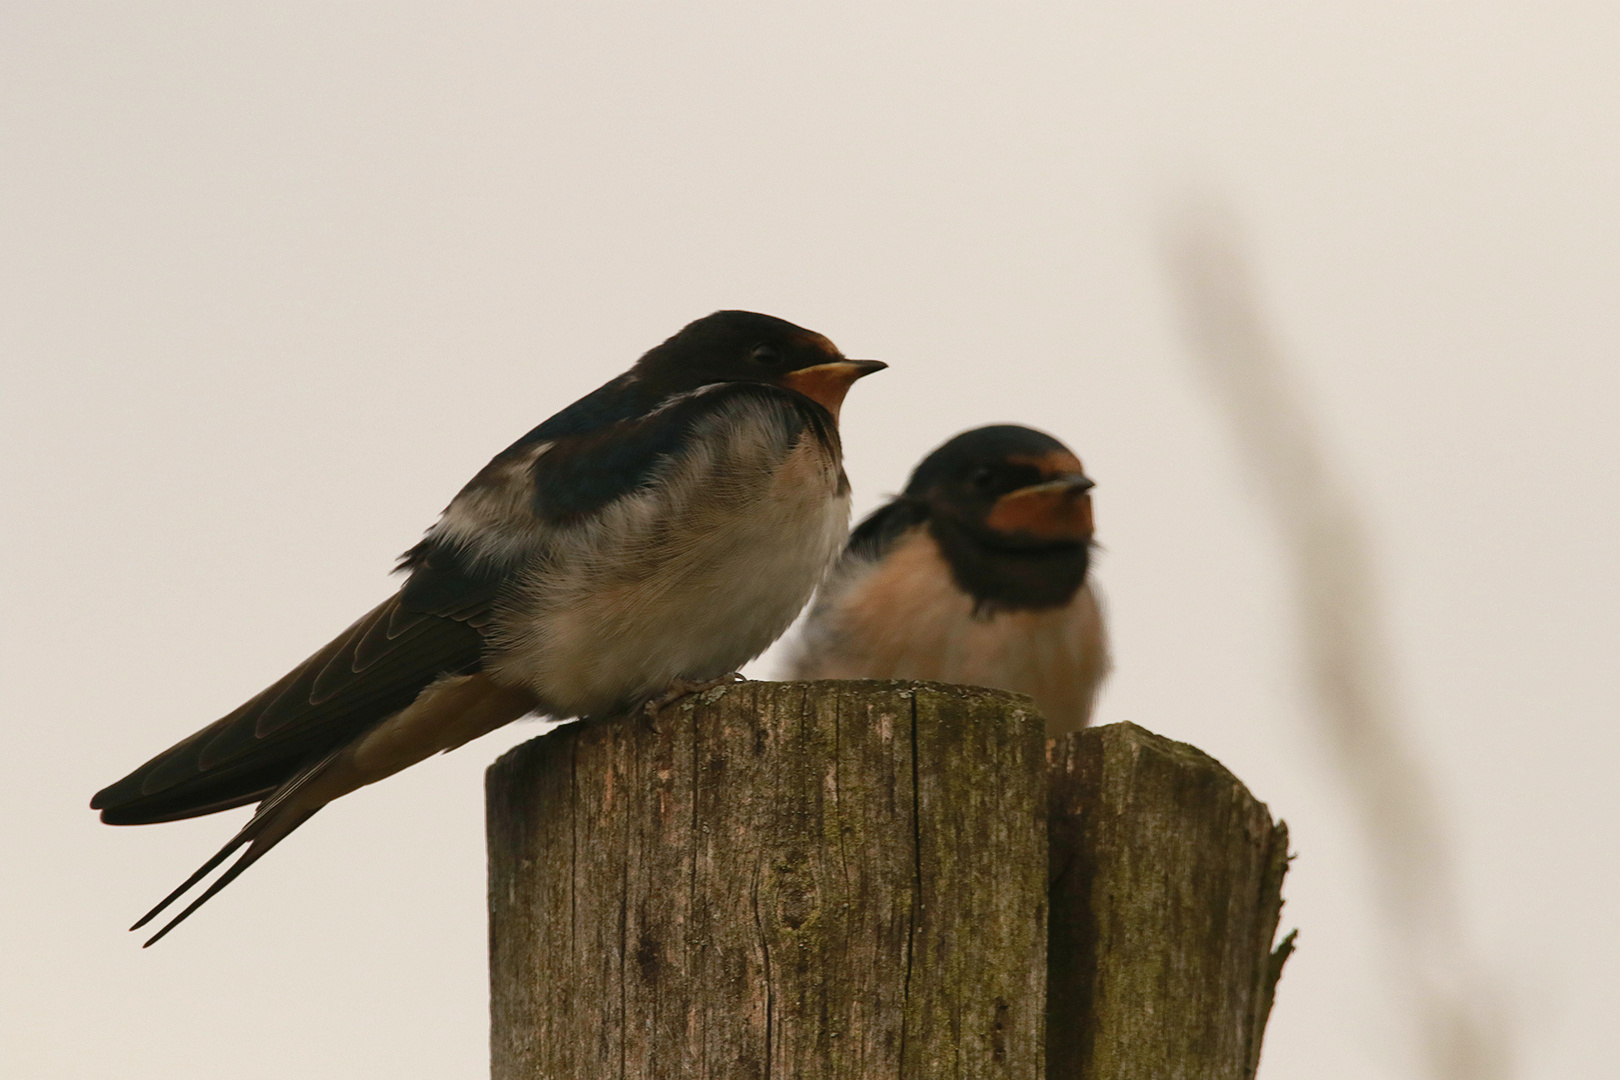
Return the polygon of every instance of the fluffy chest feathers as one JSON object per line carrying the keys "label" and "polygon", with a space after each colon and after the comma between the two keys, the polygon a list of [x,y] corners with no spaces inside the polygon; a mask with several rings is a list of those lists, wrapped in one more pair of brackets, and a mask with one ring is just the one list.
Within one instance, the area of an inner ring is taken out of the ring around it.
{"label": "fluffy chest feathers", "polygon": [[1039,610],[1017,610],[975,615],[973,600],[956,585],[936,543],[924,528],[916,528],[898,541],[881,560],[847,558],[824,587],[791,668],[799,678],[882,678],[921,679],[995,687],[1031,695],[1049,722],[1048,734],[1057,735],[1087,725],[1097,690],[1108,669],[1106,634],[1097,599],[1088,582],[1066,606]]}
{"label": "fluffy chest feathers", "polygon": [[699,680],[723,676],[759,654],[787,628],[836,557],[848,526],[848,496],[837,451],[788,404],[754,397],[727,403],[697,421],[680,450],[661,462],[645,484],[578,522],[551,530],[517,575],[500,608],[485,669],[504,682],[526,685],[554,715],[599,715],[656,692],[678,679]]}

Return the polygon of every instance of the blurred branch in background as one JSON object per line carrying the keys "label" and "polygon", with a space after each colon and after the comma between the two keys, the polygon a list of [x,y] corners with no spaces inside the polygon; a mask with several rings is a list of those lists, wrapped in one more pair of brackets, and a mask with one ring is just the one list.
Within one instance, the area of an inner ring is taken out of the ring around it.
{"label": "blurred branch in background", "polygon": [[1387,934],[1388,973],[1399,1005],[1411,1009],[1428,1076],[1441,1080],[1487,1080],[1509,1076],[1509,1033],[1494,995],[1463,941],[1446,838],[1427,778],[1402,737],[1400,713],[1392,702],[1391,668],[1373,562],[1363,521],[1341,478],[1330,465],[1313,422],[1289,376],[1288,365],[1261,312],[1237,225],[1231,214],[1217,207],[1194,205],[1173,219],[1166,253],[1173,289],[1195,361],[1211,386],[1282,542],[1290,590],[1297,604],[1300,647],[1322,734],[1346,785],[1365,835]]}

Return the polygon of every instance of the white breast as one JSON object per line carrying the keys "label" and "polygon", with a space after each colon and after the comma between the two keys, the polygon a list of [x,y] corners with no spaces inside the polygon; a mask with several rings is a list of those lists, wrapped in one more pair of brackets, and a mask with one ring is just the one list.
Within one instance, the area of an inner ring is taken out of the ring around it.
{"label": "white breast", "polygon": [[838,554],[848,528],[849,506],[838,461],[805,429],[796,444],[782,434],[795,421],[777,406],[751,401],[733,405],[700,425],[689,451],[644,490],[611,504],[598,519],[560,538],[525,578],[487,668],[504,682],[520,682],[540,696],[554,716],[598,715],[653,694],[677,680],[705,680],[735,670],[769,646],[790,625]]}
{"label": "white breast", "polygon": [[1097,597],[1088,581],[1066,607],[1034,611],[1006,611],[976,616],[972,599],[956,586],[935,541],[922,528],[907,535],[879,562],[851,560],[842,565],[824,587],[789,670],[797,678],[881,678],[929,680],[994,687],[1031,695],[1048,721],[1049,736],[1076,730],[1088,724],[1096,695],[1109,666],[1106,632]]}

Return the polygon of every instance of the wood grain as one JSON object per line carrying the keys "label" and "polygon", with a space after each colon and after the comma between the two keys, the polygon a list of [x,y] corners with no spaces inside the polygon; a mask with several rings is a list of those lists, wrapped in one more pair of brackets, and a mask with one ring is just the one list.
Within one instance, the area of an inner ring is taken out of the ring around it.
{"label": "wood grain", "polygon": [[1048,962],[1047,1076],[1052,1080],[1245,1080],[1254,1076],[1278,975],[1293,946],[1293,934],[1272,949],[1282,904],[1280,891],[1287,864],[1287,829],[1221,764],[1202,752],[1128,724],[1117,724],[1072,734],[1050,744],[1050,835],[1052,928]]}
{"label": "wood grain", "polygon": [[488,775],[493,1073],[495,1080],[639,1078],[807,1078],[946,1077],[1036,1080],[1043,1076],[1047,880],[1046,783],[1042,723],[1026,699],[993,691],[920,682],[741,683],[684,699],[663,710],[655,730],[634,720],[570,725],[517,748],[494,765]]}

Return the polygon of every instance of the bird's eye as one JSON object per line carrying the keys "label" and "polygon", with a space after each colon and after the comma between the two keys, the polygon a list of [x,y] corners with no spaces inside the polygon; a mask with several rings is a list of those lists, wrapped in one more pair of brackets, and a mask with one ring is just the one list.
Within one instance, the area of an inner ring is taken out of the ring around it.
{"label": "bird's eye", "polygon": [[995,472],[989,466],[981,466],[973,471],[969,478],[970,483],[976,488],[982,491],[989,491],[995,483]]}
{"label": "bird's eye", "polygon": [[754,363],[767,366],[782,362],[783,357],[782,351],[777,346],[769,344],[762,344],[754,347],[749,356],[749,360]]}

